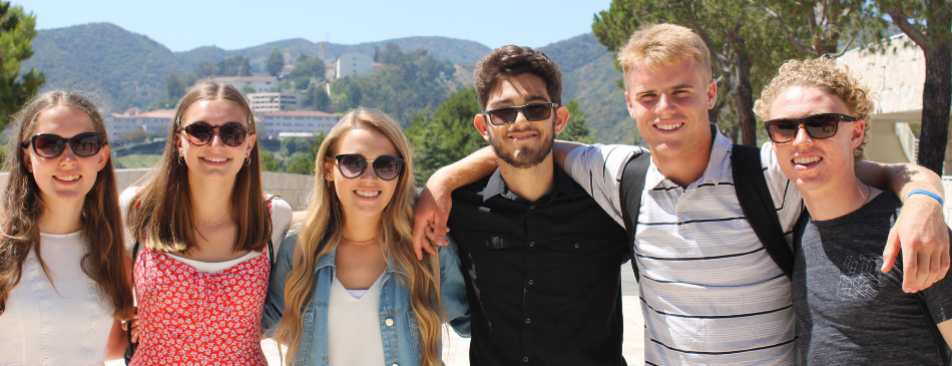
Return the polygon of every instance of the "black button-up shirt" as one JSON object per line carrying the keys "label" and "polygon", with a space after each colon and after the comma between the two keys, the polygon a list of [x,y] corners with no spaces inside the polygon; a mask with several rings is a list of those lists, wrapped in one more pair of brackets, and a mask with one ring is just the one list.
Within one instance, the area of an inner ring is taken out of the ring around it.
{"label": "black button-up shirt", "polygon": [[455,191],[448,225],[458,246],[472,317],[472,341],[470,347],[471,365],[626,365],[622,353],[623,327],[620,279],[620,266],[630,256],[625,231],[586,193],[556,165],[553,191],[533,203],[519,197],[508,189],[498,170],[490,177]]}

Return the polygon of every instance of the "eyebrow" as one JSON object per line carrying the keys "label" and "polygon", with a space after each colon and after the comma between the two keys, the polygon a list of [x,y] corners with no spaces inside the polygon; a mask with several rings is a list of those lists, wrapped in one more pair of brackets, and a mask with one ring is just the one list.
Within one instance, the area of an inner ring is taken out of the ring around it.
{"label": "eyebrow", "polygon": [[[673,90],[686,89],[695,89],[697,88],[693,85],[685,83],[686,84],[681,84],[668,88]],[[634,94],[639,95],[650,93],[657,93],[657,89],[647,89],[639,91],[638,91]]]}
{"label": "eyebrow", "polygon": [[[534,94],[526,97],[525,100],[526,104],[529,104],[530,102],[543,101],[547,102],[550,100],[542,95]],[[502,99],[494,101],[489,104],[488,109],[492,109],[497,106],[501,104],[513,104],[513,100],[508,98]]]}

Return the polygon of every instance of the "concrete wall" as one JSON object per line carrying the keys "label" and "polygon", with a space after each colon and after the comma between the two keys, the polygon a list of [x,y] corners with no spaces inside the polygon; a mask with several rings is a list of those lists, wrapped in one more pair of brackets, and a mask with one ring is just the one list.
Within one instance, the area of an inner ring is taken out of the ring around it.
{"label": "concrete wall", "polygon": [[886,54],[873,53],[857,49],[849,51],[836,60],[839,64],[848,66],[852,72],[861,76],[863,81],[875,92],[879,94],[879,101],[876,108],[875,114],[886,114],[916,110],[921,110],[923,87],[925,79],[925,60],[922,50],[913,44],[907,47],[906,43],[911,42],[903,33],[891,38]]}
{"label": "concrete wall", "polygon": [[[308,197],[313,187],[315,177],[305,175],[270,172],[262,172],[262,179],[263,188],[266,192],[277,195],[289,202],[292,207],[295,211],[301,211],[306,209]],[[139,169],[118,169],[116,172],[117,178],[117,182],[120,192],[140,181],[151,169],[147,168]],[[0,189],[6,185],[8,172],[0,172]]]}

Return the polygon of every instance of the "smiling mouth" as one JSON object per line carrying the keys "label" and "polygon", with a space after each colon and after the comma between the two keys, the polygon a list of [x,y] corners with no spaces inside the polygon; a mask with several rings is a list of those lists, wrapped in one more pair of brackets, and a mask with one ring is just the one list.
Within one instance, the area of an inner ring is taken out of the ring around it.
{"label": "smiling mouth", "polygon": [[812,157],[807,157],[795,158],[792,160],[794,164],[801,165],[806,165],[821,161],[822,159],[821,157],[817,156],[810,156]]}
{"label": "smiling mouth", "polygon": [[655,124],[654,126],[659,129],[665,131],[672,131],[677,129],[684,125],[684,123],[666,123],[664,124]]}
{"label": "smiling mouth", "polygon": [[222,163],[227,161],[231,159],[219,157],[202,157],[201,159],[209,162],[216,163]]}
{"label": "smiling mouth", "polygon": [[54,179],[65,182],[72,182],[77,180],[81,178],[83,176],[79,175],[64,175],[62,176],[54,176]]}
{"label": "smiling mouth", "polygon": [[355,190],[354,192],[358,195],[362,197],[372,198],[380,195],[381,191],[369,191]]}

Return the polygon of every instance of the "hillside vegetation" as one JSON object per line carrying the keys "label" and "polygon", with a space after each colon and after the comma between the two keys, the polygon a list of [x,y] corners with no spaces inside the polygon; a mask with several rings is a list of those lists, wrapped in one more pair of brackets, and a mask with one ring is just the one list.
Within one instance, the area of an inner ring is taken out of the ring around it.
{"label": "hillside vegetation", "polygon": [[[23,63],[21,70],[35,69],[46,72],[47,82],[44,88],[61,88],[94,93],[98,103],[104,110],[119,111],[132,107],[144,108],[169,101],[165,80],[172,71],[184,77],[193,73],[200,62],[220,62],[238,56],[250,58],[266,57],[274,47],[295,57],[303,53],[318,57],[322,45],[301,38],[277,41],[238,50],[226,50],[213,46],[200,47],[186,52],[174,52],[145,36],[133,33],[108,23],[96,23],[39,31],[33,42],[34,55]],[[354,45],[326,44],[323,49],[327,62],[332,62],[338,54],[350,51],[383,54],[388,42],[402,51],[405,62],[391,64],[366,77],[335,82],[331,89],[342,93],[332,97],[334,104],[347,108],[357,105],[376,107],[392,114],[405,125],[409,125],[411,116],[416,112],[432,113],[452,92],[471,85],[473,64],[492,49],[476,42],[440,37],[409,37]],[[635,128],[625,108],[623,91],[616,86],[621,76],[614,68],[611,54],[590,33],[541,47],[543,51],[561,65],[564,86],[563,103],[576,98],[581,110],[587,113],[588,124],[594,129],[597,142],[635,142]],[[444,72],[445,79],[437,79],[435,73]]]}

